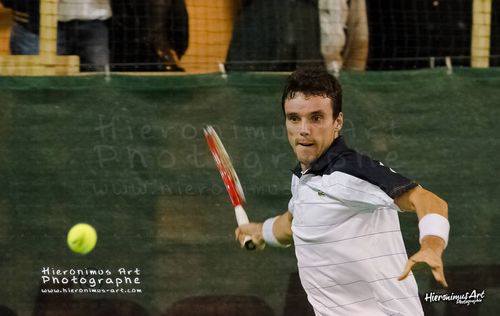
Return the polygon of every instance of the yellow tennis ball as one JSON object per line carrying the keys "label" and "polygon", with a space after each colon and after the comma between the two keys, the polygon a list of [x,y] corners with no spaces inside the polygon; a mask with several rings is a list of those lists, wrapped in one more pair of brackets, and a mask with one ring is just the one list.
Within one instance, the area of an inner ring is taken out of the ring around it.
{"label": "yellow tennis ball", "polygon": [[91,225],[84,223],[80,223],[73,226],[69,231],[67,237],[67,243],[70,249],[74,252],[80,254],[86,254],[92,251],[96,244],[97,240],[97,234],[95,229]]}

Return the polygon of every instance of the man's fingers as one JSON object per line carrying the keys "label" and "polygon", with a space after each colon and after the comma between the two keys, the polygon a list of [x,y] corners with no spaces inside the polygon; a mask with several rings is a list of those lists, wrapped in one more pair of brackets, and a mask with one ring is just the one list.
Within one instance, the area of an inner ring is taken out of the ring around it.
{"label": "man's fingers", "polygon": [[448,287],[444,274],[443,263],[440,257],[436,256],[427,257],[425,261],[424,262],[428,264],[430,267],[435,280],[439,283],[444,287]]}
{"label": "man's fingers", "polygon": [[407,262],[405,267],[402,273],[399,277],[398,280],[400,281],[405,279],[409,274],[413,266],[416,263],[411,257]]}
{"label": "man's fingers", "polygon": [[432,270],[433,275],[436,281],[440,283],[443,287],[448,287],[448,285],[445,278],[443,268],[442,266],[436,266],[438,267],[433,267]]}
{"label": "man's fingers", "polygon": [[239,227],[235,229],[235,240],[239,242],[241,247],[245,246],[244,245],[244,240],[246,235],[242,232],[242,231]]}
{"label": "man's fingers", "polygon": [[265,248],[265,244],[262,239],[259,239],[257,235],[252,235],[252,241],[256,247],[257,250],[263,250]]}
{"label": "man's fingers", "polygon": [[263,249],[265,245],[263,241],[259,232],[260,226],[254,223],[249,224],[245,224],[240,226],[235,229],[235,240],[239,243],[241,248],[245,247],[245,243],[248,239],[249,236],[258,250]]}
{"label": "man's fingers", "polygon": [[237,242],[238,238],[238,237],[240,233],[239,227],[238,226],[235,230],[235,239]]}
{"label": "man's fingers", "polygon": [[241,230],[238,227],[235,231],[235,240],[239,242],[241,248],[243,248],[245,245],[245,240],[247,235],[243,234]]}
{"label": "man's fingers", "polygon": [[405,279],[409,274],[412,269],[420,265],[428,265],[431,269],[434,278],[438,282],[444,287],[448,287],[445,277],[442,262],[439,258],[435,258],[423,256],[418,254],[411,257],[406,264],[403,272],[398,279],[400,281]]}

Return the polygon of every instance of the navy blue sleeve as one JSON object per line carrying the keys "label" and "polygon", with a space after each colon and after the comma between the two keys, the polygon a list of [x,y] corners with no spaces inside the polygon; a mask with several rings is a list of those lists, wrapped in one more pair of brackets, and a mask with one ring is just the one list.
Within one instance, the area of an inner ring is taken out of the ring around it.
{"label": "navy blue sleeve", "polygon": [[350,152],[339,159],[340,164],[336,164],[339,168],[338,171],[344,172],[369,182],[377,186],[385,192],[389,196],[394,199],[418,185],[415,181],[409,179],[399,174],[379,161],[374,160],[368,157],[355,152]]}

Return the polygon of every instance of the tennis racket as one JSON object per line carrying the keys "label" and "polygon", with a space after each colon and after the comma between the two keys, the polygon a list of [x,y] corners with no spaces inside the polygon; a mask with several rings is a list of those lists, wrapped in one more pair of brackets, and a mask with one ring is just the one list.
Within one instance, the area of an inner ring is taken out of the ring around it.
{"label": "tennis racket", "polygon": [[[236,219],[238,226],[249,223],[248,217],[243,207],[243,203],[245,202],[245,196],[241,184],[228,154],[215,130],[212,126],[208,125],[204,129],[204,133],[208,146],[217,166],[234,208]],[[250,250],[254,250],[255,246],[250,236],[246,236],[244,243],[246,249]]]}

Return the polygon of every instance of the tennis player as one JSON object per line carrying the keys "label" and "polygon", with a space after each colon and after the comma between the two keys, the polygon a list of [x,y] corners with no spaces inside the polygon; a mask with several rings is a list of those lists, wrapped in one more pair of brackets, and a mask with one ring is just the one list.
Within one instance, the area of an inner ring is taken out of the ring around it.
{"label": "tennis player", "polygon": [[[360,154],[349,148],[340,133],[343,123],[341,87],[336,79],[325,71],[316,69],[303,69],[292,73],[286,83],[282,99],[288,137],[299,163],[293,172],[291,188],[292,196],[286,212],[261,223],[252,223],[241,226],[235,230],[237,240],[242,244],[245,236],[249,234],[259,250],[267,246],[286,247],[294,243],[301,283],[317,315],[423,315],[416,282],[410,269],[417,263],[425,263],[430,267],[435,279],[445,287],[447,286],[443,270],[442,254],[447,245],[449,232],[447,203],[431,192],[379,162]],[[419,220],[420,250],[408,259],[401,233],[398,216],[399,212],[415,212]]]}

